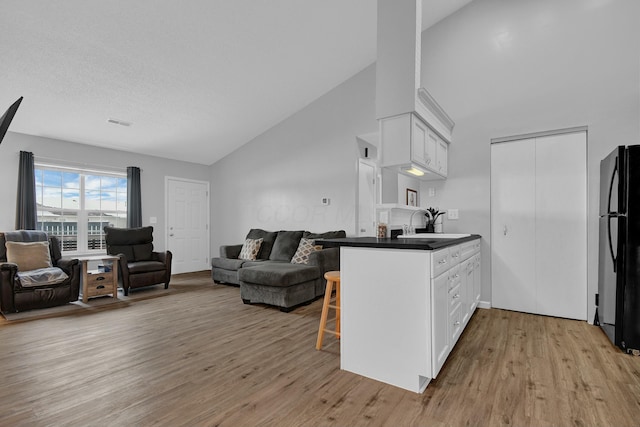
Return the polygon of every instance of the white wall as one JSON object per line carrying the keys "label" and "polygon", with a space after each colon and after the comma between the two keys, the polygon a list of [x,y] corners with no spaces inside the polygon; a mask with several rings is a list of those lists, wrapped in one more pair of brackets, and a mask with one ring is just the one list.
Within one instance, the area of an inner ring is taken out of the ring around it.
{"label": "white wall", "polygon": [[[356,171],[358,153],[356,136],[377,131],[374,100],[375,92],[375,66],[369,66],[364,70],[236,151],[213,165],[211,171],[212,252],[215,257],[220,245],[242,243],[250,228],[261,228],[269,230],[308,230],[315,232],[343,229],[350,235],[355,235]],[[330,197],[330,206],[321,206],[321,197]]]}
{"label": "white wall", "polygon": [[430,204],[460,209],[460,221],[445,221],[446,232],[474,232],[483,235],[483,277],[482,300],[489,301],[491,296],[490,265],[490,142],[492,138],[584,125],[588,126],[588,257],[589,321],[593,320],[595,309],[593,294],[597,293],[599,161],[617,145],[640,144],[640,27],[638,23],[640,4],[637,0],[523,0],[517,1],[491,0],[475,0],[457,13],[423,33],[422,84],[439,102],[456,123],[449,155],[449,179],[435,185],[438,194]]}
{"label": "white wall", "polygon": [[20,151],[30,151],[38,158],[60,159],[71,162],[93,166],[103,166],[125,170],[127,166],[137,166],[141,168],[142,204],[143,225],[149,225],[150,216],[157,217],[158,222],[154,225],[154,247],[158,250],[166,250],[165,233],[165,201],[164,176],[172,176],[207,181],[209,177],[209,167],[201,165],[108,149],[53,139],[8,132],[0,146],[0,201],[0,230],[11,230],[15,228],[18,164]]}

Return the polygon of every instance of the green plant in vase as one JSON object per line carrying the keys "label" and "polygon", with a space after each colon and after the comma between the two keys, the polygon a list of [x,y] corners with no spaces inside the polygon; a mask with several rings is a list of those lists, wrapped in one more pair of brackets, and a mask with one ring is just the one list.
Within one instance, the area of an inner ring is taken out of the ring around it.
{"label": "green plant in vase", "polygon": [[426,226],[427,232],[434,232],[435,228],[435,223],[438,217],[444,214],[444,212],[443,211],[439,211],[437,207],[435,208],[429,207],[425,212],[426,222]]}

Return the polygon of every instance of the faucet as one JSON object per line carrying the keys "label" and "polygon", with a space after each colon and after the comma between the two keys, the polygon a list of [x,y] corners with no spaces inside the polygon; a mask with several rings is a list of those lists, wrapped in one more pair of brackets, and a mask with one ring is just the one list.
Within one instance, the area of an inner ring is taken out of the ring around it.
{"label": "faucet", "polygon": [[413,227],[412,223],[414,215],[419,212],[429,212],[423,209],[419,209],[412,212],[412,213],[410,217],[409,228],[409,233],[407,234],[415,234],[415,230]]}

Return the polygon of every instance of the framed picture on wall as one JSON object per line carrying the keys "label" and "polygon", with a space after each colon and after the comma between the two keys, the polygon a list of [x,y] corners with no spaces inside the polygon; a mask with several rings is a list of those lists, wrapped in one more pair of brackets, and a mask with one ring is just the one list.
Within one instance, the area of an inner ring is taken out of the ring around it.
{"label": "framed picture on wall", "polygon": [[406,191],[406,204],[409,206],[417,207],[418,205],[418,195],[416,190],[411,189],[407,188]]}

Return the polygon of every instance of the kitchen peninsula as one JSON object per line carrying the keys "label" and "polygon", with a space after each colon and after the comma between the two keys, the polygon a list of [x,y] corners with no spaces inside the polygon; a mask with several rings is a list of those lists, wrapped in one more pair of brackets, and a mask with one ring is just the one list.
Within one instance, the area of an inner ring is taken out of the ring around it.
{"label": "kitchen peninsula", "polygon": [[340,247],[341,295],[341,369],[419,393],[424,391],[431,379],[435,378],[477,306],[480,296],[480,235],[470,235],[454,238],[428,234],[395,239],[370,237],[318,240],[325,247]]}

